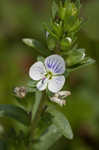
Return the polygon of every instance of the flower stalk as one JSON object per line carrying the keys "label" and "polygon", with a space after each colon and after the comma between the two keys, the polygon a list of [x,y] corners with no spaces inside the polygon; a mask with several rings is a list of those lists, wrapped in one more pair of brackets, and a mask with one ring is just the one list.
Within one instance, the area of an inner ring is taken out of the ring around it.
{"label": "flower stalk", "polygon": [[34,103],[32,111],[31,115],[32,113],[31,118],[31,122],[29,130],[29,142],[30,140],[29,145],[29,150],[31,150],[33,145],[33,140],[35,140],[35,128],[37,127],[38,123],[39,122],[41,118],[41,114],[44,106],[45,99],[46,97],[45,96],[45,92],[42,93],[37,91],[36,93],[35,104]]}

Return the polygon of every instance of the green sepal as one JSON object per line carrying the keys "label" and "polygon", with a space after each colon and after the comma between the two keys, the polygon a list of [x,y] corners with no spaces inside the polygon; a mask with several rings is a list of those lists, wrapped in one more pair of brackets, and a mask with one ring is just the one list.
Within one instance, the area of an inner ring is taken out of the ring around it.
{"label": "green sepal", "polygon": [[69,49],[69,48],[72,44],[72,38],[70,42],[67,38],[65,38],[61,40],[60,45],[61,49],[64,50]]}
{"label": "green sepal", "polygon": [[44,28],[53,38],[57,39],[57,35],[52,31],[52,25],[53,25],[51,21],[49,24],[43,24]]}
{"label": "green sepal", "polygon": [[64,20],[66,13],[66,8],[62,7],[59,9],[59,15],[62,20]]}
{"label": "green sepal", "polygon": [[54,50],[56,46],[56,41],[53,37],[49,36],[47,40],[48,49],[50,50]]}
{"label": "green sepal", "polygon": [[72,16],[77,16],[78,11],[76,5],[74,3],[66,2],[64,6],[66,9],[65,19]]}

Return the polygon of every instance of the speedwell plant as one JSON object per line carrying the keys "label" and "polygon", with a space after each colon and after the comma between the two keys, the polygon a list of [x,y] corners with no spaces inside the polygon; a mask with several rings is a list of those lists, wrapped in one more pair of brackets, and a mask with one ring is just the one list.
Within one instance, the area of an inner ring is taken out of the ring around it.
{"label": "speedwell plant", "polygon": [[[50,0],[51,6],[51,10],[50,17],[48,22],[43,24],[44,30],[44,41],[46,41],[42,43],[35,39],[26,39],[28,38],[23,39],[23,42],[35,50],[38,51],[39,55],[35,63],[30,66],[28,77],[29,75],[29,79],[25,86],[15,88],[14,93],[17,99],[20,103],[19,106],[9,105],[0,105],[0,117],[6,116],[12,118],[16,120],[25,126],[17,133],[15,128],[9,133],[4,134],[0,137],[8,146],[10,150],[13,146],[13,149],[28,150],[47,150],[58,140],[63,136],[69,139],[73,139],[73,133],[69,123],[65,115],[60,111],[62,110],[57,108],[62,107],[66,107],[66,102],[67,96],[71,95],[71,92],[67,90],[67,85],[66,81],[70,75],[70,73],[85,66],[89,64],[92,64],[96,61],[87,56],[84,48],[79,48],[77,44],[77,34],[81,27],[84,21],[79,15],[80,11],[80,1],[78,0],[75,3],[70,0]],[[28,100],[29,95],[32,99],[32,101]],[[21,103],[20,99],[23,99],[24,103]]]}

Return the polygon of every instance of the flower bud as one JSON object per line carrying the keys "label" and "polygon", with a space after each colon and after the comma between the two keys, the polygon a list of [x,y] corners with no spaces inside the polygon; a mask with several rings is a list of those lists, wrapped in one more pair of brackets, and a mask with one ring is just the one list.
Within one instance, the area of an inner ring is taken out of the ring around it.
{"label": "flower bud", "polygon": [[70,53],[70,55],[66,58],[67,66],[70,66],[75,65],[81,63],[81,61],[83,61],[85,57],[85,54],[84,49],[80,49],[76,50]]}
{"label": "flower bud", "polygon": [[72,16],[75,16],[78,12],[78,10],[74,4],[72,4]]}
{"label": "flower bud", "polygon": [[72,39],[70,37],[66,37],[66,38],[61,40],[61,49],[64,50],[69,47],[70,47],[72,43]]}
{"label": "flower bud", "polygon": [[56,42],[55,39],[54,39],[50,37],[49,36],[47,42],[49,50],[53,50],[56,46]]}
{"label": "flower bud", "polygon": [[62,20],[64,20],[66,12],[66,8],[60,8],[59,15]]}

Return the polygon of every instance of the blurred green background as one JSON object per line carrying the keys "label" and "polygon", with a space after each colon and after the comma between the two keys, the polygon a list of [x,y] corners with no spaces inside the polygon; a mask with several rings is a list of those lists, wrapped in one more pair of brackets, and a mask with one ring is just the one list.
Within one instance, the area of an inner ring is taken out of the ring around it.
{"label": "blurred green background", "polygon": [[[66,140],[63,136],[51,149],[56,150],[99,150],[99,0],[81,0],[82,5],[81,14],[86,22],[81,30],[78,35],[78,39],[79,47],[83,47],[86,48],[88,55],[89,55],[96,60],[96,64],[87,67],[78,71],[72,74],[68,82],[70,85],[72,96],[67,99],[67,106],[63,110],[70,122],[73,129],[74,135],[74,140],[70,141]],[[34,50],[24,45],[21,40],[23,38],[37,38],[42,40],[41,32],[42,30],[42,23],[47,19],[48,15],[48,7],[47,0],[20,0],[22,1],[16,0],[0,0],[0,104],[11,104],[16,103],[14,96],[13,98],[12,89],[19,84],[24,84],[24,82],[28,77],[28,70],[30,65],[35,61],[37,54]],[[4,128],[9,127],[14,122],[4,121],[0,120],[0,132]]]}

